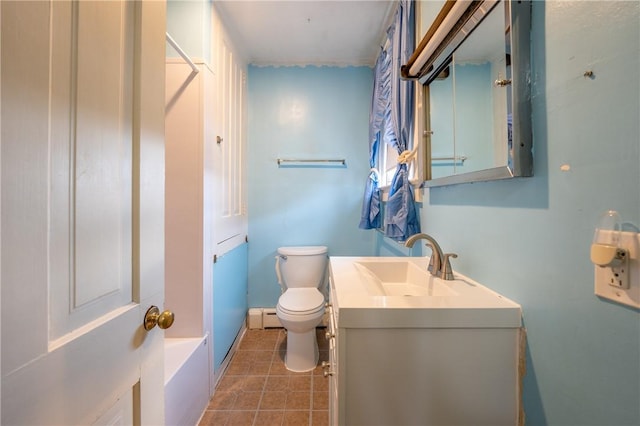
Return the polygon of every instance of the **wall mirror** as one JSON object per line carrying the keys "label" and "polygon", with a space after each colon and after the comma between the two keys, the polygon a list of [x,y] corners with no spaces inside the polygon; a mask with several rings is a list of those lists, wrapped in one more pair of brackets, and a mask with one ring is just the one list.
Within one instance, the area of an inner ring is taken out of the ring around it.
{"label": "wall mirror", "polygon": [[533,170],[531,126],[529,41],[530,27],[530,1],[463,1],[446,1],[416,51],[402,71],[405,77],[418,79],[424,88],[423,108],[425,148],[426,180],[422,186],[430,187],[469,182],[532,176]]}

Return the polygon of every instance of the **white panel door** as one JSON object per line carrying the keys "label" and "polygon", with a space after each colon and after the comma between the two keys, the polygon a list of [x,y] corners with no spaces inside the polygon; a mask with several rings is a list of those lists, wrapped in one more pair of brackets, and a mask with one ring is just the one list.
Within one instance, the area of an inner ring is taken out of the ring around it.
{"label": "white panel door", "polygon": [[164,66],[165,4],[158,2],[108,1],[1,2],[2,67],[1,234],[2,267],[2,425],[89,424],[161,424],[163,420],[163,333],[157,328],[146,333],[141,323],[148,306],[163,304]]}

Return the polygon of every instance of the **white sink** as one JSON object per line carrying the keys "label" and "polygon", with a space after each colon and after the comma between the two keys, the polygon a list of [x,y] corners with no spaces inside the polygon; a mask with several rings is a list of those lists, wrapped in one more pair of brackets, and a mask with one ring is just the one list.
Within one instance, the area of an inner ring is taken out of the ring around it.
{"label": "white sink", "polygon": [[436,279],[421,266],[409,261],[389,261],[376,259],[367,261],[353,262],[355,266],[361,274],[365,289],[373,296],[431,296],[435,297],[446,296],[454,296],[458,294],[447,286],[444,281]]}
{"label": "white sink", "polygon": [[340,320],[347,327],[379,328],[408,327],[465,328],[498,328],[521,327],[521,309],[518,304],[465,276],[454,271],[454,280],[445,280],[432,276],[427,270],[429,257],[341,257],[331,256],[330,261],[332,298],[339,309]]}

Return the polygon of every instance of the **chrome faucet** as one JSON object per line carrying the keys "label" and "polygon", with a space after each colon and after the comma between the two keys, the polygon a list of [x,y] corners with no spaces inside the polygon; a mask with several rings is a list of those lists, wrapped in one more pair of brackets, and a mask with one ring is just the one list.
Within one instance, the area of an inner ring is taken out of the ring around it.
{"label": "chrome faucet", "polygon": [[449,258],[457,258],[457,254],[453,253],[444,253],[439,245],[434,238],[427,234],[419,233],[408,238],[404,243],[405,247],[411,248],[418,240],[423,239],[427,240],[426,246],[431,248],[432,253],[428,267],[428,271],[433,275],[445,280],[453,280],[454,278]]}

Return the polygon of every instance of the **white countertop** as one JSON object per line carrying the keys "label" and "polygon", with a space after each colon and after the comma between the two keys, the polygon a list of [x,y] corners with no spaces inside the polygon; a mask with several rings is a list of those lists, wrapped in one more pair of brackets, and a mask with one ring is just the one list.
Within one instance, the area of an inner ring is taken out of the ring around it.
{"label": "white countertop", "polygon": [[[332,302],[338,314],[338,327],[375,328],[514,328],[521,327],[521,307],[516,303],[463,275],[454,272],[455,280],[445,281],[430,275],[427,271],[428,257],[348,257],[330,256],[330,263]],[[425,270],[425,285],[434,284],[448,287],[453,295],[431,296],[383,296],[373,294],[367,289],[364,276],[355,263],[380,262],[410,262]]]}

